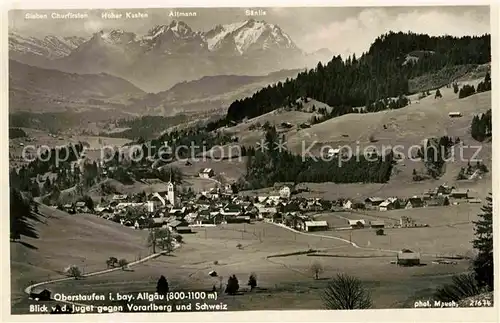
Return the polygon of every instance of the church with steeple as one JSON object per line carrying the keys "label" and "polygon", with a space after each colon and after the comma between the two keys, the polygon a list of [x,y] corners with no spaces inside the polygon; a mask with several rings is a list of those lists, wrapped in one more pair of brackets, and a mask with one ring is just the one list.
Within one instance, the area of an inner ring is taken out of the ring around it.
{"label": "church with steeple", "polygon": [[168,183],[167,184],[167,200],[170,204],[174,206],[176,205],[175,188],[174,182],[172,180],[172,170],[170,170],[170,179]]}

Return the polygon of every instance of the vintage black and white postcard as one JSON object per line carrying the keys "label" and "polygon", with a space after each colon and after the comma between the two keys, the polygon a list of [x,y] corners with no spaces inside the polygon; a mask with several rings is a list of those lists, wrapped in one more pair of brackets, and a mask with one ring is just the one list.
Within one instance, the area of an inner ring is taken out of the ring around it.
{"label": "vintage black and white postcard", "polygon": [[494,60],[496,6],[484,4],[345,6],[308,4],[250,7],[246,4],[173,7],[135,3],[89,5],[82,1],[78,6],[12,6],[8,12],[8,48],[5,52],[8,112],[8,201],[9,240],[5,237],[5,255],[9,254],[10,304],[10,319],[50,319],[52,314],[63,314],[68,321],[86,314],[123,315],[124,320],[203,320],[207,312],[221,322],[231,314],[264,321],[263,311],[281,311],[289,319],[315,320],[313,309],[331,321],[353,313],[366,315],[364,322],[384,314],[376,309],[393,309],[407,319],[496,321],[494,292],[493,237],[493,104],[498,65]]}

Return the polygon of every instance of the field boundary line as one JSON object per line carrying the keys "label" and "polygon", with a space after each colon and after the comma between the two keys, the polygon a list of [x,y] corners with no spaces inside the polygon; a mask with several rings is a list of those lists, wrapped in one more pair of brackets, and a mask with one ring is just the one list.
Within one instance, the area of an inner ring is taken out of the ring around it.
{"label": "field boundary line", "polygon": [[[26,294],[30,295],[32,289],[41,286],[48,284],[72,280],[79,280],[72,277],[65,277],[61,278],[39,282],[28,286],[23,290]],[[141,259],[132,262],[127,265],[127,267],[131,267],[166,254],[168,251],[163,251],[158,253],[152,254]],[[121,266],[113,268],[102,270],[97,271],[82,275],[82,277],[90,277],[105,274],[116,271],[123,270]],[[87,305],[69,301],[60,300],[59,302],[68,304],[73,305],[83,306],[87,306]]]}
{"label": "field boundary line", "polygon": [[323,238],[338,240],[349,244],[358,249],[374,251],[381,251],[395,253],[399,253],[399,251],[393,250],[382,249],[376,248],[362,247],[358,245],[354,242],[346,239],[334,236],[315,234],[303,232],[290,228],[284,225],[271,222],[267,222],[267,223],[286,229],[296,233],[308,236],[311,236]]}

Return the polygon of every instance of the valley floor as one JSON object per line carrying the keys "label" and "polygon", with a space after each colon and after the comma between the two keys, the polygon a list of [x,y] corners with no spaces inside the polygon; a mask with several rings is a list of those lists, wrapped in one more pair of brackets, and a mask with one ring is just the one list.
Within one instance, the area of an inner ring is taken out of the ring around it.
{"label": "valley floor", "polygon": [[[449,207],[450,212],[438,220],[438,214],[406,210],[385,212],[384,216],[398,217],[403,211],[420,221],[429,223],[431,228],[388,229],[385,236],[376,236],[373,229],[356,230],[350,237],[348,232],[327,231],[311,234],[300,234],[274,224],[260,222],[252,224],[230,224],[217,227],[196,229],[196,233],[184,235],[184,244],[169,256],[163,256],[135,266],[129,270],[51,284],[42,287],[54,292],[72,295],[93,293],[102,294],[115,293],[154,292],[158,276],[165,275],[172,291],[211,291],[214,285],[219,294],[218,302],[226,303],[229,310],[318,309],[323,309],[321,294],[329,279],[342,272],[358,277],[371,292],[375,308],[412,307],[415,300],[430,297],[436,288],[450,281],[452,275],[468,270],[468,260],[458,260],[456,265],[440,265],[431,263],[437,256],[448,254],[467,254],[472,248],[470,242],[472,235],[471,213],[477,214],[478,209],[471,210],[462,205]],[[11,243],[12,313],[27,313],[31,302],[22,290],[32,283],[62,277],[63,268],[76,263],[85,273],[106,269],[105,261],[112,256],[132,261],[149,253],[145,245],[146,231],[132,229],[86,214],[70,215],[42,206],[43,220],[51,225],[39,224],[40,239],[24,242],[32,245],[31,249],[19,243]],[[426,265],[415,267],[400,267],[390,263],[396,259],[395,251],[407,248],[422,252],[422,262]],[[211,270],[215,270],[225,286],[228,277],[234,274],[239,280],[241,295],[227,296],[219,289],[221,281],[208,275]],[[309,268],[313,262],[320,262],[324,269],[319,280],[314,280]],[[259,289],[249,292],[246,283],[251,272],[256,273]],[[271,257],[310,249],[318,250],[324,257],[303,254],[278,257]],[[334,237],[352,240],[359,248]],[[328,218],[333,215],[325,214],[318,216]]]}

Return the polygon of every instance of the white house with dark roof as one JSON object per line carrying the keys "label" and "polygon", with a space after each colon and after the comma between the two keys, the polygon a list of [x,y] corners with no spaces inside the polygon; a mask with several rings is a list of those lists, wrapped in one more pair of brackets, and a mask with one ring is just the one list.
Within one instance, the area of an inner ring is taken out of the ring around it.
{"label": "white house with dark roof", "polygon": [[384,202],[384,199],[379,197],[370,197],[366,199],[365,200],[365,204],[369,207],[376,207],[380,205],[380,204]]}
{"label": "white house with dark roof", "polygon": [[213,170],[214,169],[208,168],[203,168],[199,173],[199,177],[202,178],[208,178],[206,179],[213,177],[215,174]]}
{"label": "white house with dark roof", "polygon": [[279,194],[282,199],[289,199],[291,195],[291,191],[290,187],[286,186],[284,186],[279,190]]}
{"label": "white house with dark roof", "polygon": [[305,221],[305,230],[309,232],[314,231],[324,231],[328,230],[329,227],[327,221]]}
{"label": "white house with dark roof", "polygon": [[468,197],[469,190],[467,189],[453,189],[450,194],[451,199],[452,198],[459,199],[467,199]]}
{"label": "white house with dark roof", "polygon": [[125,195],[115,194],[112,199],[115,201],[120,201],[127,200],[128,196],[129,195]]}
{"label": "white house with dark roof", "polygon": [[349,224],[352,228],[357,228],[364,227],[366,224],[365,220],[361,219],[357,220],[348,220]]}

